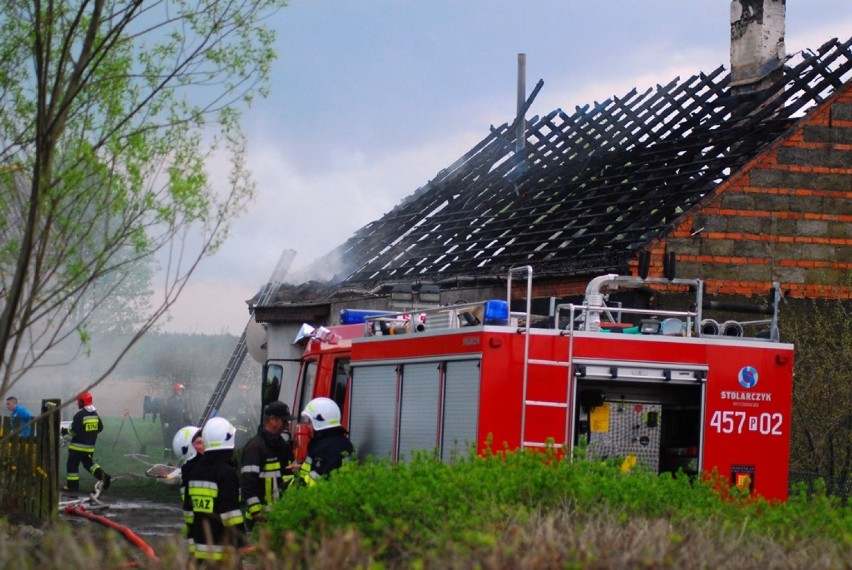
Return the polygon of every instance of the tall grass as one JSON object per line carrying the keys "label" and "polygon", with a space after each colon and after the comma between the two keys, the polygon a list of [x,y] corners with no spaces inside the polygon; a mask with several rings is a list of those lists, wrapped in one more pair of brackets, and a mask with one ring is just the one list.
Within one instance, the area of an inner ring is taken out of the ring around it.
{"label": "tall grass", "polygon": [[[567,461],[552,453],[502,452],[483,457],[469,456],[447,465],[426,454],[418,454],[406,463],[395,465],[379,461],[348,465],[314,488],[292,488],[276,506],[265,526],[255,534],[255,550],[223,567],[237,568],[486,568],[852,568],[852,511],[818,490],[810,496],[798,492],[782,505],[734,495],[723,499],[711,483],[690,480],[687,476],[660,476],[638,469],[623,474],[616,462]],[[0,568],[33,568],[56,567],[52,560],[69,566],[110,568],[130,562],[138,567],[159,567],[114,535],[87,535],[89,527],[60,525],[38,537],[0,523]],[[192,567],[183,544],[176,537],[156,544],[160,568]]]}

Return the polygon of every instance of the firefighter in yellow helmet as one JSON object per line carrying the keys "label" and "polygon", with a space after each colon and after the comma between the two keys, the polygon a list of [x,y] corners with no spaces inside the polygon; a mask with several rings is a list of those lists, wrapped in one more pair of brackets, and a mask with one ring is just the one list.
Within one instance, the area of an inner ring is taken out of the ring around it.
{"label": "firefighter in yellow helmet", "polygon": [[299,475],[302,481],[309,486],[315,485],[317,480],[343,465],[353,455],[354,449],[346,431],[341,424],[341,413],[337,404],[329,398],[322,397],[311,400],[301,414],[309,419],[313,432],[308,444],[307,455],[300,468]]}
{"label": "firefighter in yellow helmet", "polygon": [[80,476],[79,471],[80,464],[96,478],[102,482],[104,490],[108,489],[112,478],[94,461],[93,456],[98,435],[103,429],[103,423],[94,406],[92,395],[88,392],[83,392],[77,396],[78,411],[73,418],[70,428],[62,428],[62,435],[70,435],[71,439],[68,447],[69,451],[66,466],[66,485],[61,489],[66,492],[74,492],[79,491]]}

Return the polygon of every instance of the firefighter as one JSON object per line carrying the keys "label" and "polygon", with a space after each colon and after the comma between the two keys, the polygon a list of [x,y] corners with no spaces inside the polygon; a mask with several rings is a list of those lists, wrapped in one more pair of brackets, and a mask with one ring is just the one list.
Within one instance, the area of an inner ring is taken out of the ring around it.
{"label": "firefighter", "polygon": [[94,406],[92,395],[88,392],[83,392],[77,396],[78,411],[74,416],[70,428],[61,428],[61,434],[71,436],[66,467],[66,485],[61,489],[66,492],[78,492],[80,479],[79,470],[80,464],[96,478],[101,481],[103,490],[110,488],[111,478],[93,459],[98,434],[103,430],[103,423]]}
{"label": "firefighter", "polygon": [[341,424],[341,413],[337,404],[329,398],[321,397],[310,400],[301,415],[308,417],[312,428],[312,434],[308,444],[307,455],[299,470],[299,476],[304,483],[309,486],[315,485],[317,480],[343,465],[353,453],[354,449],[346,431]]}
{"label": "firefighter", "polygon": [[[202,429],[195,426],[185,426],[176,432],[173,442],[173,451],[178,460],[183,462],[180,469],[181,473],[180,492],[182,503],[184,505],[186,498],[187,483],[193,469],[197,464],[200,456],[203,452]],[[192,511],[184,511],[184,519],[186,524],[185,531],[185,537],[189,538],[189,533]],[[195,550],[191,538],[189,544],[191,552]]]}
{"label": "firefighter", "polygon": [[281,498],[283,492],[293,480],[293,474],[285,469],[295,460],[291,440],[287,430],[289,422],[295,419],[287,405],[279,401],[268,403],[264,410],[262,429],[247,442],[241,457],[240,483],[242,497],[249,520],[249,524],[261,523],[265,520],[266,514],[274,502]]}
{"label": "firefighter", "polygon": [[224,418],[214,417],[205,424],[202,430],[204,453],[188,474],[186,485],[187,491],[184,501],[184,508],[189,529],[190,551],[197,561],[203,562],[207,561],[216,562],[225,560],[230,549],[240,548],[246,544],[246,530],[244,517],[240,506],[238,469],[233,454],[236,431],[233,425]]}
{"label": "firefighter", "polygon": [[173,441],[173,453],[178,460],[183,462],[181,466],[181,484],[180,489],[182,499],[185,492],[185,487],[188,476],[194,466],[197,464],[199,456],[203,454],[202,429],[191,425],[179,429],[175,435]]}
{"label": "firefighter", "polygon": [[173,386],[173,392],[166,402],[164,408],[161,412],[161,419],[163,431],[164,459],[172,458],[177,459],[173,454],[172,444],[176,433],[180,426],[186,425],[190,423],[188,408],[184,397],[185,393],[185,386],[181,383],[175,383]]}
{"label": "firefighter", "polygon": [[13,430],[20,426],[24,426],[18,434],[23,437],[29,437],[31,433],[30,423],[33,418],[32,414],[22,405],[18,403],[18,399],[13,396],[9,396],[6,400],[6,406],[10,413],[11,422],[9,427]]}

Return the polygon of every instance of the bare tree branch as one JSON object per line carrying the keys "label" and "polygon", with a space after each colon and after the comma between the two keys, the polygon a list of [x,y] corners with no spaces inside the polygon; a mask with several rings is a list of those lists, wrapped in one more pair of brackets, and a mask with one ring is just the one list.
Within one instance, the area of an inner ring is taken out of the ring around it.
{"label": "bare tree branch", "polygon": [[[0,226],[0,305],[0,391],[3,395],[37,369],[91,350],[89,326],[104,326],[103,305],[113,303],[136,312],[133,333],[111,362],[85,385],[91,389],[110,374],[123,356],[173,305],[201,260],[215,250],[238,212],[253,198],[254,187],[245,168],[243,138],[238,124],[241,108],[267,90],[274,37],[263,21],[286,2],[280,0],[5,0],[0,7],[0,202],[8,221]],[[232,167],[229,183],[213,185],[206,174],[206,160],[227,157]],[[162,261],[162,298],[152,305],[150,287],[140,288],[134,272],[145,270],[147,285]]]}

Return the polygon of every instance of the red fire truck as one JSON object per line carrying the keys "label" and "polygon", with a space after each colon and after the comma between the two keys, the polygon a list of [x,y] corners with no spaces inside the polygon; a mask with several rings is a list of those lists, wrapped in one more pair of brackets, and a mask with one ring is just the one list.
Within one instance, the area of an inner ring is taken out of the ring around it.
{"label": "red fire truck", "polygon": [[[264,366],[265,383],[284,385],[279,397],[298,412],[312,397],[329,396],[338,403],[358,456],[372,455],[403,461],[417,450],[436,451],[443,460],[491,445],[493,449],[543,448],[550,444],[571,454],[579,445],[590,458],[620,457],[659,472],[716,472],[736,485],[773,500],[787,498],[792,389],[793,346],[779,342],[777,319],[780,292],[774,283],[768,306],[703,302],[703,281],[606,275],[591,280],[582,303],[557,305],[545,317],[531,313],[532,268],[514,268],[507,278],[507,298],[400,312],[342,309],[339,326],[303,327],[295,345],[302,347],[298,377],[284,379],[287,363],[275,357],[275,344],[285,340],[270,330],[269,359]],[[629,308],[609,301],[614,292],[648,287],[679,288],[694,293],[696,302],[687,311]],[[718,321],[704,317],[712,310],[763,313],[767,318],[754,321]],[[518,296],[527,309],[512,312],[512,275],[526,271],[526,293]],[[304,426],[297,428],[297,441],[304,451]],[[761,331],[751,337],[747,330],[756,326]]]}

